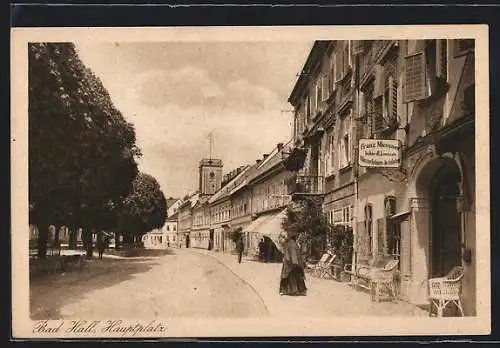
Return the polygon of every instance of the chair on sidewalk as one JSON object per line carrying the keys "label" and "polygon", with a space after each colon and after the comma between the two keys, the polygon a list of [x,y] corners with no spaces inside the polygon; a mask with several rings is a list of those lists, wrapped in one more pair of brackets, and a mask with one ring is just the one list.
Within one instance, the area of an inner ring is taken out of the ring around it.
{"label": "chair on sidewalk", "polygon": [[374,299],[378,302],[380,300],[382,287],[383,288],[388,291],[389,296],[391,300],[397,298],[396,291],[396,287],[394,282],[394,278],[397,267],[399,263],[399,260],[391,260],[382,268],[374,268],[371,272],[372,300]]}
{"label": "chair on sidewalk", "polygon": [[389,260],[383,268],[377,268],[362,264],[353,269],[352,264],[346,264],[344,267],[344,272],[352,277],[350,283],[356,289],[360,287],[370,291],[373,300],[379,301],[381,296],[381,289],[387,289],[392,300],[396,298],[396,288],[394,282],[394,278],[399,262],[398,260]]}
{"label": "chair on sidewalk", "polygon": [[320,277],[324,276],[328,269],[331,268],[331,263],[335,257],[335,255],[330,251],[329,251],[324,254],[316,264],[311,266],[309,269],[311,275],[315,276]]}
{"label": "chair on sidewalk", "polygon": [[454,266],[446,276],[437,278],[432,278],[428,280],[429,288],[429,299],[430,303],[429,312],[429,316],[432,316],[433,307],[436,307],[437,311],[437,317],[442,317],[444,310],[449,303],[453,303],[459,310],[461,316],[465,316],[463,310],[460,297],[461,293],[462,279],[464,275],[464,269],[460,266]]}
{"label": "chair on sidewalk", "polygon": [[331,255],[324,264],[323,264],[316,270],[315,275],[316,276],[320,278],[328,279],[332,279],[334,278],[333,265],[334,260],[336,259],[336,255],[332,254]]}

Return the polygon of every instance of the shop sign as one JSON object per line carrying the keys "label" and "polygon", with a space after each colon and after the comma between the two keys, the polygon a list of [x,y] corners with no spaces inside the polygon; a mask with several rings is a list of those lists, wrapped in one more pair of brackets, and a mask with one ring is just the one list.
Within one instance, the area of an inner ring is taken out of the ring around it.
{"label": "shop sign", "polygon": [[366,139],[359,139],[359,166],[364,167],[376,167],[397,168],[401,166],[401,144],[399,140],[388,140]]}

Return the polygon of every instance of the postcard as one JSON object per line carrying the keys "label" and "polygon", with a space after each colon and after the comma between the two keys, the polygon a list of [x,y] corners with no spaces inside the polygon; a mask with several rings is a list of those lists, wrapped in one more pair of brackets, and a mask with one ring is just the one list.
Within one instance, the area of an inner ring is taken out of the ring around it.
{"label": "postcard", "polygon": [[14,338],[141,338],[436,335],[488,334],[491,329],[490,263],[488,26],[484,25],[405,26],[17,28],[11,30],[12,295],[12,330]]}

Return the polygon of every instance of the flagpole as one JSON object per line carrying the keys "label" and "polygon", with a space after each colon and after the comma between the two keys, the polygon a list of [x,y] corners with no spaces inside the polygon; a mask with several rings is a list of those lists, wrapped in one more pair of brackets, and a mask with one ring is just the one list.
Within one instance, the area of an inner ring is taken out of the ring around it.
{"label": "flagpole", "polygon": [[212,159],[212,132],[210,132],[209,135],[209,159]]}

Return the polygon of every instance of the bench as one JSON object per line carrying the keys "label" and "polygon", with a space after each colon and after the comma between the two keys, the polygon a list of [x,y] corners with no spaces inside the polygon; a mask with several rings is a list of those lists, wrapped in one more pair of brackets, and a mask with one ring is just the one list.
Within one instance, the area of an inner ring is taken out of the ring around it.
{"label": "bench", "polygon": [[62,253],[61,254],[61,261],[60,259],[61,270],[66,270],[70,269],[74,266],[81,270],[84,266],[86,261],[86,257],[85,253],[77,252],[77,251],[70,253],[68,253],[69,250]]}
{"label": "bench", "polygon": [[379,301],[381,293],[383,287],[387,289],[391,298],[396,298],[396,293],[394,281],[394,277],[399,261],[397,260],[389,260],[383,268],[371,267],[367,265],[359,265],[354,271],[351,264],[346,264],[344,267],[344,272],[349,275],[351,279],[351,283],[356,288],[361,287],[370,291],[373,300]]}

